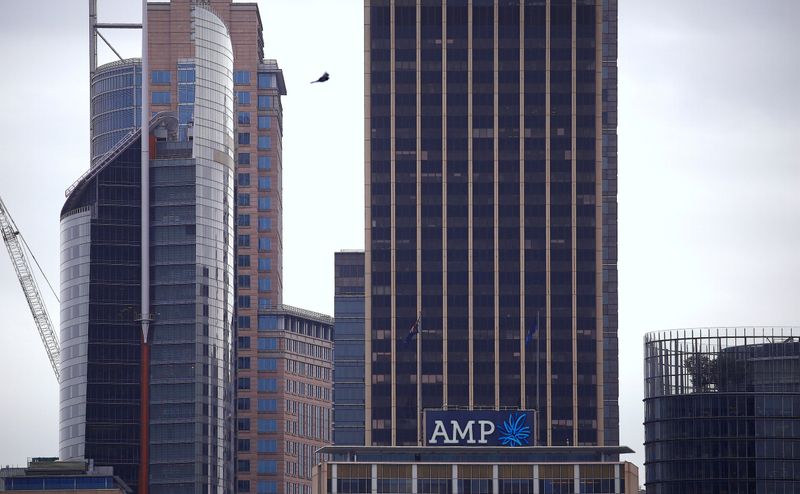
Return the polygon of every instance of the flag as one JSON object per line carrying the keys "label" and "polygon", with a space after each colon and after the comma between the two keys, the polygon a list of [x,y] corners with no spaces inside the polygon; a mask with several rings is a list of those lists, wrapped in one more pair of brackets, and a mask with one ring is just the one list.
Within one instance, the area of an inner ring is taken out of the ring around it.
{"label": "flag", "polygon": [[419,332],[421,323],[420,320],[419,315],[413,324],[409,330],[409,331],[404,339],[404,343],[407,344],[411,343]]}
{"label": "flag", "polygon": [[538,316],[537,319],[529,329],[527,333],[526,332],[525,342],[526,347],[534,338],[538,329]]}

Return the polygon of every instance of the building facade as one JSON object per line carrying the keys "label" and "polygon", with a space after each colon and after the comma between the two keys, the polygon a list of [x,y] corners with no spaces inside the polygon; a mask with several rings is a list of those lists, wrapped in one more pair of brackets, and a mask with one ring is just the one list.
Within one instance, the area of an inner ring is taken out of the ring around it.
{"label": "building facade", "polygon": [[[66,357],[62,359],[60,455],[62,459],[91,459],[99,465],[110,465],[136,492],[143,491],[139,476],[144,467],[150,493],[233,492],[233,414],[235,270],[235,200],[234,73],[232,40],[223,21],[207,7],[197,4],[186,10],[187,44],[184,63],[190,73],[192,129],[183,128],[178,113],[164,107],[155,113],[149,125],[150,219],[149,239],[152,317],[149,344],[142,345],[141,327],[141,138],[139,129],[131,130],[95,159],[90,169],[70,188],[62,213],[62,317],[61,340]],[[135,60],[117,64],[132,69],[115,84],[135,86]],[[109,95],[110,106],[122,101]],[[141,407],[146,392],[150,406]],[[149,375],[149,381],[142,386],[142,375]]]}
{"label": "building facade", "polygon": [[314,494],[417,493],[525,494],[556,493],[638,494],[638,469],[630,463],[612,460],[621,453],[632,452],[628,447],[554,447],[490,448],[458,447],[443,448],[395,447],[368,447],[354,448],[334,446],[323,450],[337,458],[315,468]]}
{"label": "building facade", "polygon": [[339,445],[364,445],[364,439],[364,300],[364,251],[342,251],[335,253],[335,262],[334,333],[335,337],[334,360],[334,404],[333,443]]}
{"label": "building facade", "polygon": [[365,0],[365,227],[365,445],[417,445],[421,438],[420,421],[425,409],[492,408],[538,409],[538,445],[617,445],[618,439],[616,106],[617,0]]}
{"label": "building facade", "polygon": [[237,492],[247,492],[271,494],[310,494],[311,488],[312,468],[321,458],[316,451],[331,443],[333,390],[333,320],[328,316],[285,305],[259,310],[256,333],[240,331],[237,340]]}
{"label": "building facade", "polygon": [[96,466],[87,461],[59,461],[55,458],[33,458],[28,461],[27,467],[23,468],[6,467],[0,469],[0,492],[14,492],[18,491],[33,492],[47,492],[53,494],[128,494],[133,491],[115,474],[112,467]]}
{"label": "building facade", "polygon": [[741,493],[787,493],[800,491],[800,328],[703,328],[649,333],[645,337],[645,417],[646,487],[648,493],[662,494]]}

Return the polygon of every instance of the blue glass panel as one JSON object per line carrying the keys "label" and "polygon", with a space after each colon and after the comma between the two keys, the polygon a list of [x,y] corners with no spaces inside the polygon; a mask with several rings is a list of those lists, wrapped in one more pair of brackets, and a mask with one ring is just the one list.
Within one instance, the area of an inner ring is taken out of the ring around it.
{"label": "blue glass panel", "polygon": [[259,156],[258,159],[258,169],[261,170],[270,170],[271,168],[271,157],[267,156]]}

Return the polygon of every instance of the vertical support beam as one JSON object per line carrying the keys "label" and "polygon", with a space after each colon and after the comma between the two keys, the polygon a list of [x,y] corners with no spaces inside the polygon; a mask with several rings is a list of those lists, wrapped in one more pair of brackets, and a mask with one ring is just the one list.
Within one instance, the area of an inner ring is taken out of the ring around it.
{"label": "vertical support beam", "polygon": [[[468,72],[467,103],[467,116],[468,168],[467,172],[468,216],[467,240],[468,246],[468,362],[474,362],[474,326],[473,275],[474,271],[473,258],[473,142],[472,138],[473,132],[473,111],[472,107],[473,95],[473,51],[473,4],[472,0],[468,0],[467,61]],[[475,406],[474,379],[474,365],[469,365],[469,399],[468,403],[470,408]]]}
{"label": "vertical support beam", "polygon": [[89,66],[90,84],[97,67],[97,33],[96,29],[97,21],[97,0],[89,0]]}
{"label": "vertical support beam", "polygon": [[[551,117],[550,82],[551,58],[550,54],[551,46],[551,23],[550,19],[551,7],[551,0],[547,0],[546,5],[545,79],[545,141],[546,145],[545,154],[545,235],[546,289],[546,310],[545,320],[546,336],[545,340],[546,356],[546,445],[552,445],[552,382],[551,349],[551,227],[551,140]],[[537,414],[541,417],[541,413]]]}
{"label": "vertical support beam", "polygon": [[[331,494],[338,494],[338,465],[339,464],[335,463],[330,464],[331,472]],[[320,482],[321,484],[326,481],[323,477]],[[321,468],[320,470],[322,473],[323,471]]]}
{"label": "vertical support beam", "polygon": [[396,319],[397,315],[396,268],[396,132],[396,125],[395,121],[396,111],[395,97],[396,93],[395,24],[395,7],[394,2],[390,2],[390,226],[390,262],[391,326],[391,445],[396,447],[397,423],[397,333]]}
{"label": "vertical support beam", "polygon": [[602,74],[603,67],[602,52],[602,36],[603,2],[597,2],[595,9],[595,142],[595,266],[596,273],[595,288],[596,373],[597,377],[597,446],[605,445],[604,406],[604,354],[603,293],[604,289],[603,268],[603,211],[602,178]]}
{"label": "vertical support beam", "polygon": [[572,0],[571,11],[571,139],[570,149],[571,169],[571,289],[571,334],[572,346],[571,350],[572,358],[572,425],[573,435],[572,444],[578,446],[578,409],[577,340],[577,208],[577,163],[576,159],[577,149],[577,129],[576,114],[577,110],[576,81],[577,64],[576,53],[577,36],[576,32],[577,24],[577,0]]}
{"label": "vertical support beam", "polygon": [[441,39],[442,51],[442,76],[441,80],[442,108],[442,231],[442,286],[443,290],[442,299],[442,331],[443,359],[443,408],[447,410],[448,398],[448,289],[448,261],[447,250],[448,246],[447,239],[448,220],[447,203],[447,81],[447,18],[446,1],[442,1],[442,35]]}
{"label": "vertical support beam", "polygon": [[499,293],[500,289],[499,282],[499,164],[499,139],[498,135],[499,127],[499,97],[498,90],[499,78],[498,74],[499,66],[499,52],[498,48],[499,40],[499,22],[498,15],[500,10],[496,1],[493,7],[493,182],[493,238],[494,306],[494,408],[499,410],[500,404],[500,319],[499,314],[500,308]]}
{"label": "vertical support beam", "polygon": [[[520,44],[519,57],[519,171],[519,235],[520,239],[519,252],[519,260],[520,280],[519,284],[520,328],[519,334],[520,338],[520,409],[528,409],[527,382],[527,356],[525,340],[527,330],[526,315],[526,304],[525,247],[526,243],[525,228],[525,115],[525,17],[524,2],[520,2],[519,21]],[[538,437],[538,422],[535,426],[534,437]]]}
{"label": "vertical support beam", "polygon": [[150,318],[150,298],[149,221],[150,217],[149,210],[149,183],[149,124],[150,120],[149,95],[149,66],[147,0],[142,0],[142,65],[141,88],[141,214],[141,319],[142,328],[140,398],[141,411],[140,416],[140,449],[139,482],[138,490],[139,494],[147,494],[149,490],[149,347],[148,341]]}
{"label": "vertical support beam", "polygon": [[371,41],[370,0],[365,0],[364,17],[365,21],[364,32],[364,69],[365,77],[364,92],[365,126],[364,130],[365,140],[364,150],[365,164],[365,241],[364,258],[365,280],[364,330],[365,348],[364,347],[365,367],[365,446],[372,446],[372,320],[371,314],[372,302],[371,249],[371,131]]}

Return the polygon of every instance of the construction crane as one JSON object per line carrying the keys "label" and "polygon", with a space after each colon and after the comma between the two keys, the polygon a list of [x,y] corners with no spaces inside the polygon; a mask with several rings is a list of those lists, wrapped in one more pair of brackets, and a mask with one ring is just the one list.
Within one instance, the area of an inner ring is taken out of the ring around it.
{"label": "construction crane", "polygon": [[[24,247],[30,250],[2,200],[0,197],[0,227],[3,239],[9,252],[17,276],[27,301],[56,377],[60,381],[59,363],[60,359],[60,347],[54,331],[53,326],[32,271],[25,255]],[[31,252],[32,257],[41,271],[41,268]],[[45,275],[45,280],[49,283]]]}

